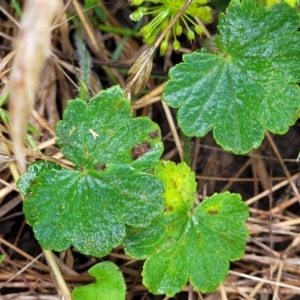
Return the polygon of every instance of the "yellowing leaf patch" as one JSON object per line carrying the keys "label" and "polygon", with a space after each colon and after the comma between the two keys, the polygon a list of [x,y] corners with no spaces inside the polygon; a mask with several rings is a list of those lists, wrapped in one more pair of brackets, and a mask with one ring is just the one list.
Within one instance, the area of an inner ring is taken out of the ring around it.
{"label": "yellowing leaf patch", "polygon": [[195,199],[196,195],[196,188],[195,175],[185,163],[183,162],[177,165],[173,162],[169,161],[161,161],[159,165],[155,168],[155,175],[165,183],[166,189],[164,197],[167,205],[171,209],[177,210],[183,207],[190,206]]}

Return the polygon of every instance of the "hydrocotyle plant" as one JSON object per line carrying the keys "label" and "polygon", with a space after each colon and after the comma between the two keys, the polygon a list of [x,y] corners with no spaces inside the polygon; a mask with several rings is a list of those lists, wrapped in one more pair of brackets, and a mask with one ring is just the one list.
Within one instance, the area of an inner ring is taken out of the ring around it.
{"label": "hydrocotyle plant", "polygon": [[[152,293],[174,296],[188,281],[202,292],[211,292],[227,277],[230,261],[242,258],[248,234],[245,223],[248,216],[248,208],[239,195],[227,192],[210,196],[199,204],[197,201],[195,175],[185,163],[178,164],[160,159],[163,151],[160,128],[147,117],[133,118],[130,104],[119,85],[100,92],[88,101],[78,98],[69,102],[62,119],[56,126],[57,142],[66,158],[74,164],[73,168],[66,168],[56,162],[42,161],[32,163],[18,182],[19,189],[24,198],[24,212],[28,223],[32,226],[36,237],[43,248],[61,251],[73,246],[82,253],[102,257],[106,255],[116,246],[123,245],[126,253],[133,257],[145,260],[143,271],[143,281]],[[226,150],[239,154],[245,153],[260,146],[266,130],[280,134],[284,134],[299,116],[300,106],[300,46],[299,15],[296,8],[283,3],[270,7],[252,0],[233,0],[224,14],[220,15],[217,35],[213,39],[212,48],[199,50],[183,56],[183,62],[169,69],[170,79],[164,87],[163,100],[169,105],[177,109],[178,125],[187,136],[203,136],[212,129],[216,141]],[[160,6],[172,3],[177,10],[185,1],[151,1]],[[207,2],[191,1],[191,7],[202,6]],[[157,34],[158,25],[151,31],[151,36]],[[190,9],[183,18],[189,15],[193,16]],[[175,30],[181,23],[174,23]],[[172,18],[169,13],[164,20]],[[157,10],[157,17],[163,11]],[[123,286],[117,288],[123,293]],[[142,4],[141,0],[132,4]]]}
{"label": "hydrocotyle plant", "polygon": [[[24,198],[23,210],[28,224],[32,225],[35,236],[43,248],[58,251],[62,251],[72,246],[82,253],[100,257],[107,255],[115,247],[123,244],[127,253],[131,256],[147,260],[143,271],[145,283],[153,293],[173,295],[189,280],[202,291],[212,291],[227,275],[230,260],[236,260],[242,256],[248,233],[245,224],[248,214],[248,208],[239,195],[226,193],[212,195],[195,208],[196,190],[195,174],[183,162],[177,166],[173,162],[159,161],[163,148],[159,127],[147,117],[132,118],[130,104],[120,87],[116,86],[99,93],[88,102],[78,99],[69,101],[62,120],[56,125],[57,143],[61,148],[61,152],[75,165],[73,169],[65,169],[55,162],[43,161],[32,163],[27,171],[18,182],[18,187]],[[184,268],[178,273],[178,263]],[[197,263],[190,261],[195,256]]]}

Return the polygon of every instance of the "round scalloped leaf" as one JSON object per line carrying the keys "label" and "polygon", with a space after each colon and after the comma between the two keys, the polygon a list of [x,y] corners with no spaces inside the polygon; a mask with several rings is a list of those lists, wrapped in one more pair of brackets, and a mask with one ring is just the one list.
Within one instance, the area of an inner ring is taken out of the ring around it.
{"label": "round scalloped leaf", "polygon": [[167,210],[179,210],[187,207],[190,208],[195,200],[196,194],[196,187],[195,176],[194,172],[191,172],[190,168],[183,162],[177,165],[173,162],[169,161],[160,161],[159,165],[155,169],[155,176],[160,179],[165,183],[166,189],[164,196],[167,207]]}
{"label": "round scalloped leaf", "polygon": [[138,258],[147,259],[142,273],[143,277],[143,282],[153,294],[166,294],[171,297],[181,290],[188,280],[198,289],[202,292],[213,292],[221,282],[225,280],[229,269],[229,261],[236,260],[243,256],[248,232],[244,223],[248,217],[248,206],[241,200],[240,195],[226,192],[222,194],[216,194],[206,199],[193,211],[179,211],[171,213],[166,213],[155,218],[147,228],[127,228],[127,233],[124,242],[126,253]]}
{"label": "round scalloped leaf", "polygon": [[151,174],[139,173],[127,166],[111,167],[107,165],[106,169],[101,171],[89,170],[82,171],[76,170],[66,170],[53,163],[41,161],[30,165],[27,175],[21,177],[18,183],[21,192],[25,197],[23,209],[28,223],[32,226],[36,237],[43,248],[52,250],[61,251],[73,246],[83,253],[98,256],[103,256],[110,252],[112,248],[120,244],[125,235],[125,223],[132,226],[144,226],[152,220],[163,208],[162,195],[164,191],[162,183]]}
{"label": "round scalloped leaf", "polygon": [[90,275],[96,278],[96,282],[89,284],[85,286],[75,287],[72,293],[73,300],[100,300],[104,299],[115,300],[120,300],[125,299],[126,293],[126,286],[122,274],[118,268],[115,264],[109,261],[105,261],[97,264],[90,268],[88,272]]}
{"label": "round scalloped leaf", "polygon": [[70,101],[64,115],[64,120],[59,122],[57,126],[58,143],[62,146],[62,152],[76,164],[74,170],[67,170],[54,163],[41,161],[30,165],[28,173],[23,174],[18,182],[18,186],[25,200],[23,209],[28,223],[32,226],[36,237],[44,249],[61,251],[71,246],[76,247],[80,252],[97,256],[103,256],[110,252],[112,248],[120,244],[125,236],[125,225],[140,227],[147,226],[153,218],[163,211],[164,203],[163,199],[164,187],[163,183],[152,174],[144,172],[152,170],[158,161],[163,149],[158,126],[148,118],[142,118],[132,119],[129,102],[124,98],[122,90],[117,86],[102,92],[88,103],[78,100]]}
{"label": "round scalloped leaf", "polygon": [[232,0],[226,15],[221,14],[218,27],[219,35],[215,40],[218,54],[194,52],[183,56],[184,62],[177,65],[170,69],[171,80],[166,84],[163,96],[168,105],[179,109],[178,114],[178,124],[187,136],[203,136],[212,129],[216,140],[225,150],[229,150],[237,154],[248,153],[251,149],[259,147],[263,139],[265,130],[280,134],[287,132],[289,126],[293,125],[298,117],[300,106],[300,89],[296,83],[300,81],[300,46],[299,17],[296,9],[283,3],[270,8],[257,4],[255,0],[240,1]]}
{"label": "round scalloped leaf", "polygon": [[130,103],[124,96],[124,94],[120,87],[115,86],[99,93],[87,103],[79,99],[75,100],[69,101],[63,116],[63,121],[58,122],[56,126],[57,143],[61,148],[61,152],[78,167],[95,168],[100,165],[104,165],[109,163],[118,164],[129,164],[135,168],[146,171],[153,169],[162,154],[163,148],[159,126],[147,117],[132,118]]}

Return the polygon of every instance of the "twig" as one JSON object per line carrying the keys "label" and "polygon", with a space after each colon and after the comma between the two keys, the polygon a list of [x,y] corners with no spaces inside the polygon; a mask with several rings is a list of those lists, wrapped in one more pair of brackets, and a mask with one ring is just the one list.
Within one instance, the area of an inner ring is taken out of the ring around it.
{"label": "twig", "polygon": [[254,276],[249,275],[234,271],[229,271],[230,274],[239,276],[245,278],[255,281],[263,282],[263,283],[272,285],[286,288],[295,290],[300,291],[300,287],[295,286],[278,282],[270,280],[268,280],[263,278],[259,278]]}
{"label": "twig", "polygon": [[43,249],[44,254],[54,280],[57,285],[57,288],[59,293],[63,298],[63,300],[72,300],[72,297],[70,292],[62,275],[55,260],[53,252],[48,250]]}

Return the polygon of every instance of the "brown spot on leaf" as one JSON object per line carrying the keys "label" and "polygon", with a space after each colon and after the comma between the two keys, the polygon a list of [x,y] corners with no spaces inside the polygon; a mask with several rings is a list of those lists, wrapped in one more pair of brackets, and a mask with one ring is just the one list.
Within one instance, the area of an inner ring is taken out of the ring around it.
{"label": "brown spot on leaf", "polygon": [[106,165],[104,164],[98,164],[95,169],[101,171],[106,169]]}
{"label": "brown spot on leaf", "polygon": [[132,158],[135,160],[141,157],[150,149],[150,145],[147,143],[141,143],[143,144],[139,144],[135,146],[131,149]]}
{"label": "brown spot on leaf", "polygon": [[219,211],[214,209],[210,210],[209,210],[206,212],[210,215],[215,215],[219,213]]}
{"label": "brown spot on leaf", "polygon": [[165,206],[165,207],[164,211],[167,212],[173,212],[174,208],[172,206],[166,205]]}
{"label": "brown spot on leaf", "polygon": [[159,136],[160,134],[159,130],[156,130],[152,132],[149,134],[149,136],[152,140],[153,139]]}
{"label": "brown spot on leaf", "polygon": [[197,240],[200,241],[201,241],[202,237],[200,233],[198,232],[196,233],[197,237]]}

